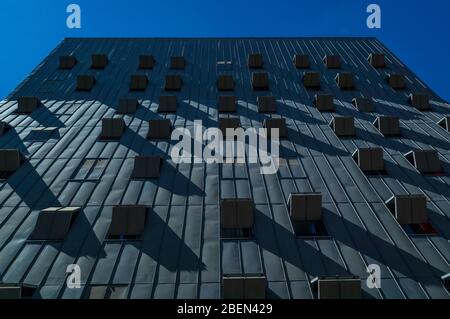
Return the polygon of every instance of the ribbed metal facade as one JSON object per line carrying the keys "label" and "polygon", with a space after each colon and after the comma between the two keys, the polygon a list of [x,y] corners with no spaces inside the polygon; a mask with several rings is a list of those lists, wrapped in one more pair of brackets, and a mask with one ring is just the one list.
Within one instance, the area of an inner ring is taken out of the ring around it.
{"label": "ribbed metal facade", "polygon": [[[125,298],[221,298],[222,274],[257,274],[266,276],[268,298],[314,298],[310,281],[317,276],[357,276],[361,278],[363,298],[450,298],[440,278],[450,271],[450,133],[436,123],[449,114],[450,105],[437,96],[375,38],[288,38],[244,39],[65,39],[0,106],[0,119],[12,127],[0,140],[0,149],[19,149],[28,159],[12,176],[0,182],[0,282],[32,285],[37,288],[33,298],[84,298],[88,285],[118,285],[119,296]],[[239,117],[242,126],[260,128],[266,118],[286,118],[288,138],[281,143],[281,167],[276,175],[262,175],[257,164],[174,164],[169,157],[172,141],[154,141],[146,139],[149,120],[160,118],[170,119],[174,127],[193,127],[194,120],[202,120],[206,127],[216,127],[219,118],[217,80],[219,74],[234,75],[237,111],[228,117]],[[320,192],[323,197],[323,221],[329,236],[318,238],[296,238],[288,213],[288,196],[297,192]],[[227,198],[252,198],[255,205],[254,238],[247,240],[221,240],[219,202]],[[385,203],[390,197],[404,194],[426,194],[429,221],[438,235],[409,235],[399,224]],[[30,241],[39,213],[46,207],[81,206],[81,211],[64,241]],[[113,205],[146,205],[149,209],[143,240],[107,240]],[[309,54],[312,70],[321,73],[321,92],[334,95],[336,112],[320,112],[313,104],[315,91],[306,90],[301,80],[304,70],[295,69],[292,59],[298,53]],[[127,129],[119,141],[100,141],[102,119],[114,116],[121,97],[137,97],[141,103],[136,112],[123,116]],[[369,146],[383,148],[386,174],[368,175],[362,172],[351,156],[356,149]],[[418,149],[435,149],[439,154],[444,172],[439,175],[423,175],[405,158],[404,153]],[[161,155],[164,161],[159,179],[143,181],[131,179],[135,155]],[[164,94],[164,80],[167,74],[180,74],[183,80],[182,91],[173,93],[179,98],[177,113],[157,114],[159,97]],[[261,53],[264,60],[263,70],[269,74],[270,90],[254,92],[247,62],[249,53]],[[381,115],[399,116],[402,136],[384,138],[372,124]],[[336,136],[329,124],[336,115],[355,117],[356,137],[343,139]],[[44,105],[28,115],[16,114],[17,99],[22,96],[38,96]],[[431,111],[422,112],[408,105],[408,95],[416,91],[430,94]],[[78,264],[82,271],[82,289],[68,289],[65,284],[68,264]],[[257,112],[257,98],[261,95],[274,95],[277,100],[277,112],[269,115]],[[368,274],[365,267],[371,264],[381,265],[381,289],[369,289],[365,283]],[[92,92],[76,92],[76,77],[81,74],[93,74],[97,80]],[[342,71],[353,72],[356,88],[345,92],[336,85],[335,76]],[[146,74],[150,81],[145,92],[129,92],[129,81],[132,74]],[[353,97],[374,97],[375,112],[359,113],[351,103]],[[386,81],[386,76],[393,73],[405,74],[407,90],[393,90]],[[91,54],[105,53],[110,61],[104,70],[90,70]],[[375,52],[385,53],[387,68],[374,69],[366,58]],[[321,59],[328,54],[339,55],[342,61],[342,69],[328,70]],[[141,54],[152,54],[156,61],[153,70],[138,70],[138,61]],[[72,55],[79,61],[72,70],[58,70],[59,56]],[[185,70],[169,70],[170,56],[185,56]],[[37,127],[56,128],[53,132],[35,137]],[[232,61],[219,66],[217,61]]]}

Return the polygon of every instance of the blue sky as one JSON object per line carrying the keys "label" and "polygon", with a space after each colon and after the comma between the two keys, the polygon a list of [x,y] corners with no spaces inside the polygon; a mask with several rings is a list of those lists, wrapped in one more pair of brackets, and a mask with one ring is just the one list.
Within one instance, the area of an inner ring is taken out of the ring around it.
{"label": "blue sky", "polygon": [[[450,1],[446,0],[394,0],[319,0],[311,1],[295,0],[260,1],[250,0],[161,0],[157,1],[145,0],[1,0],[0,5],[0,24],[1,40],[0,61],[2,73],[0,77],[0,99],[4,97],[25,78],[44,57],[65,37],[186,37],[267,36],[376,36],[386,45],[423,80],[443,98],[450,100],[450,89],[447,77],[450,72],[450,64],[446,58],[450,51]],[[82,30],[71,30],[66,27],[66,6],[71,3],[80,4],[82,11]],[[380,30],[368,29],[366,25],[366,6],[372,3],[380,4],[382,11],[382,26]]]}

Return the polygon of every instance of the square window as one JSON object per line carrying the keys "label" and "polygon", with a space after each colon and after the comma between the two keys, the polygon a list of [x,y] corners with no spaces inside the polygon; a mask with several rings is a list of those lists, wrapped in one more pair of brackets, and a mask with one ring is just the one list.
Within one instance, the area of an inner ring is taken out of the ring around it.
{"label": "square window", "polygon": [[168,119],[162,119],[160,120],[150,120],[149,123],[149,131],[147,137],[149,139],[168,139],[171,137],[172,125],[170,120]]}
{"label": "square window", "polygon": [[252,83],[253,89],[258,90],[267,90],[269,87],[269,76],[267,72],[254,72],[252,75]]}
{"label": "square window", "polygon": [[80,75],[78,76],[77,77],[77,88],[76,86],[77,91],[91,91],[94,86],[96,82],[96,81],[94,77],[90,75]]}
{"label": "square window", "polygon": [[163,96],[160,96],[159,100],[158,113],[175,113],[177,110],[177,97],[173,95],[167,95]]}
{"label": "square window", "polygon": [[335,133],[338,137],[353,137],[356,135],[356,131],[353,117],[346,117],[340,116],[338,117],[334,117],[331,122],[330,125]]}
{"label": "square window", "polygon": [[168,91],[177,91],[181,90],[182,86],[182,81],[183,83],[181,76],[177,75],[167,75],[165,81],[165,90]]}
{"label": "square window", "polygon": [[130,91],[145,91],[148,85],[149,81],[146,75],[132,75],[130,79],[130,85],[129,87]]}
{"label": "square window", "polygon": [[325,64],[328,69],[337,69],[341,68],[341,59],[339,56],[335,55],[328,55],[324,57],[323,60]]}
{"label": "square window", "polygon": [[400,126],[400,122],[398,117],[384,116],[380,116],[375,120],[374,125],[380,132],[383,136],[388,137],[392,137],[399,136],[401,135]]}
{"label": "square window", "polygon": [[64,70],[70,70],[74,68],[77,63],[77,59],[73,56],[61,56],[59,62],[59,69]]}
{"label": "square window", "polygon": [[303,83],[305,87],[305,88],[310,89],[319,90],[321,86],[320,83],[320,73],[318,72],[304,72],[303,77]]}
{"label": "square window", "polygon": [[139,58],[139,69],[153,69],[155,64],[155,60],[153,56],[151,55],[141,55]]}
{"label": "square window", "polygon": [[105,118],[103,119],[102,120],[102,128],[101,139],[108,140],[120,139],[125,131],[125,126],[126,128],[125,122],[123,118]]}
{"label": "square window", "polygon": [[255,277],[251,276],[223,276],[223,299],[266,299],[266,293],[267,281],[266,277],[262,276]]}
{"label": "square window", "polygon": [[22,164],[25,160],[25,158],[22,153],[18,150],[12,149],[2,149],[4,150],[0,150],[0,178],[6,178],[8,177],[18,170]]}
{"label": "square window", "polygon": [[254,213],[254,204],[252,199],[222,199],[220,205],[221,218],[222,238],[251,238],[253,235]]}
{"label": "square window", "polygon": [[227,134],[227,129],[235,130],[239,128],[240,126],[240,122],[239,118],[219,118],[218,126],[222,133],[225,138],[227,138],[227,139],[232,137]]}
{"label": "square window", "polygon": [[318,299],[330,299],[334,300],[341,299],[361,299],[362,293],[361,283],[361,279],[357,277],[348,278],[330,277],[320,277],[314,278],[311,282],[312,288]]}
{"label": "square window", "polygon": [[429,94],[417,93],[413,93],[409,95],[408,101],[411,106],[412,106],[418,110],[423,111],[427,111],[431,110]]}
{"label": "square window", "polygon": [[354,89],[354,77],[353,73],[347,72],[341,72],[336,75],[335,80],[339,88],[343,90],[350,90]]}
{"label": "square window", "polygon": [[276,104],[276,100],[274,96],[260,96],[257,98],[258,106],[258,111],[261,113],[274,113],[277,111]]}
{"label": "square window", "polygon": [[108,57],[104,54],[93,54],[91,57],[91,69],[104,69],[107,65],[109,61],[108,62]]}
{"label": "square window", "polygon": [[279,138],[287,138],[288,134],[288,132],[286,124],[286,120],[283,118],[269,118],[271,119],[266,119],[263,124],[263,128],[267,129],[267,137],[270,138],[272,137],[272,129],[278,129],[278,132]]}
{"label": "square window", "polygon": [[218,97],[218,106],[219,112],[236,112],[236,102],[237,104],[236,97],[234,96],[227,96],[223,95]]}
{"label": "square window", "polygon": [[400,225],[409,224],[428,224],[427,201],[425,195],[422,194],[418,195],[400,195],[394,196],[385,202],[387,206],[391,212],[395,217]]}
{"label": "square window", "polygon": [[117,108],[117,113],[122,114],[131,114],[136,112],[139,105],[139,103],[138,99],[134,98],[121,98],[119,101],[118,110]]}
{"label": "square window", "polygon": [[385,170],[383,154],[383,148],[360,148],[355,151],[352,157],[356,162],[361,170],[366,173],[376,174],[385,174]]}
{"label": "square window", "polygon": [[396,90],[402,90],[406,89],[406,84],[404,75],[400,74],[389,74],[388,77],[388,82],[391,87],[392,88]]}
{"label": "square window", "polygon": [[18,98],[18,107],[16,112],[18,113],[25,114],[30,114],[35,110],[42,104],[38,97],[32,96],[23,96]]}
{"label": "square window", "polygon": [[263,58],[262,54],[258,53],[253,53],[248,55],[248,64],[249,68],[262,68],[263,66]]}
{"label": "square window", "polygon": [[326,112],[333,112],[335,111],[334,100],[333,96],[328,94],[316,94],[315,97],[315,101],[314,103],[316,107],[319,111]]}
{"label": "square window", "polygon": [[145,206],[135,205],[130,205],[128,206],[117,206],[113,207],[112,218],[111,225],[110,226],[108,239],[123,240],[133,240],[140,239],[144,231],[146,220],[147,209]]}
{"label": "square window", "polygon": [[161,157],[157,156],[136,156],[135,159],[133,174],[132,175],[134,179],[148,179],[159,178],[162,162]]}
{"label": "square window", "polygon": [[310,66],[310,60],[308,55],[302,54],[296,54],[293,59],[293,62],[296,68],[298,69],[302,69],[309,68]]}
{"label": "square window", "polygon": [[40,213],[35,227],[31,236],[31,240],[54,240],[59,241],[64,240],[66,236],[69,232],[76,218],[81,210],[81,207],[52,207],[42,210]]}
{"label": "square window", "polygon": [[185,69],[186,63],[185,58],[182,56],[173,56],[172,58],[171,56],[170,67],[171,69],[175,69],[180,70]]}
{"label": "square window", "polygon": [[405,157],[420,173],[425,174],[438,174],[442,172],[442,168],[441,163],[438,152],[434,150],[417,150],[406,153]]}
{"label": "square window", "polygon": [[234,82],[233,76],[229,75],[221,75],[218,77],[217,86],[219,91],[230,91],[234,90],[235,83]]}
{"label": "square window", "polygon": [[322,193],[293,193],[290,195],[289,202],[290,216],[293,221],[306,222],[314,222],[322,220]]}
{"label": "square window", "polygon": [[386,66],[385,63],[385,58],[384,54],[380,53],[372,53],[368,58],[369,63],[375,68],[383,68]]}
{"label": "square window", "polygon": [[0,137],[4,136],[12,127],[7,123],[3,121],[0,121]]}
{"label": "square window", "polygon": [[354,98],[352,101],[353,106],[359,111],[362,112],[368,112],[366,113],[374,112],[374,104],[372,98],[365,98],[359,97],[361,98]]}

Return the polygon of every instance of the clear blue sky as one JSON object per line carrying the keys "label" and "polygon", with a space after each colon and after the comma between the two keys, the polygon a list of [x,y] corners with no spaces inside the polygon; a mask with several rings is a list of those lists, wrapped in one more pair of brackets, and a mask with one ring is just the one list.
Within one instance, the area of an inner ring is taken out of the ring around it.
{"label": "clear blue sky", "polygon": [[[396,54],[433,89],[443,98],[450,100],[450,88],[448,78],[450,71],[449,57],[450,47],[450,0],[420,0],[317,0],[311,1],[295,0],[221,0],[94,0],[0,0],[0,28],[1,38],[0,62],[1,66],[0,85],[0,99],[4,97],[25,78],[44,57],[65,37],[166,37],[279,36],[376,36]],[[366,6],[371,3],[378,3],[382,9],[382,30],[369,30],[366,25]],[[82,11],[82,30],[71,30],[66,27],[66,6],[71,3],[80,4]]]}

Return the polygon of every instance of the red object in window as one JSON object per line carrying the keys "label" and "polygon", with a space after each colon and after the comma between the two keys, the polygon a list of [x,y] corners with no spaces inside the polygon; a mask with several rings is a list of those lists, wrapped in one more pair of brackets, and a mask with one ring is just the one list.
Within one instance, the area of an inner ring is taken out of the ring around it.
{"label": "red object in window", "polygon": [[428,224],[420,224],[420,227],[423,232],[424,233],[430,235],[434,235],[438,233],[433,227],[431,224],[427,223]]}

